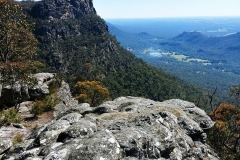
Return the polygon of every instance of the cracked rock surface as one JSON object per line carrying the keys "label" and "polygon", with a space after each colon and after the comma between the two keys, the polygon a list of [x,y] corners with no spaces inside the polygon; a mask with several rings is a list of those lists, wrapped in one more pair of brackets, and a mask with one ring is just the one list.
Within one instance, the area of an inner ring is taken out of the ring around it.
{"label": "cracked rock surface", "polygon": [[166,101],[162,102],[158,102],[147,99],[136,97],[120,97],[112,101],[108,101],[97,107],[93,107],[87,112],[83,112],[84,105],[79,105],[74,109],[67,111],[66,114],[59,115],[56,119],[35,131],[21,143],[10,149],[2,158],[3,160],[8,159],[16,160],[25,159],[34,159],[55,160],[59,159],[66,160],[74,160],[78,159],[85,160],[116,160],[121,159],[125,160],[146,159],[161,159],[159,160],[170,159],[178,160],[185,159],[196,159],[213,160],[219,158],[210,147],[205,143],[207,138],[204,130],[212,127],[214,123],[205,112],[197,107],[192,103],[176,99]]}

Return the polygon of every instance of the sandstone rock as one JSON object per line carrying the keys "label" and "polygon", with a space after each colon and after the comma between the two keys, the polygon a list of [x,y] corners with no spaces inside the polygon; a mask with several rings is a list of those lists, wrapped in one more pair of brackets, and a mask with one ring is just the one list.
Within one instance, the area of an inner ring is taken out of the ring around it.
{"label": "sandstone rock", "polygon": [[[72,18],[77,18],[77,19],[81,18],[85,15],[90,14],[96,14],[96,12],[93,6],[92,0],[70,0],[72,1],[60,0],[57,1],[53,0],[46,0],[41,3],[39,3],[33,7],[31,11],[31,15],[36,18],[39,18],[47,20],[65,19]],[[47,7],[48,11],[48,12],[45,11]]]}
{"label": "sandstone rock", "polygon": [[49,93],[48,86],[49,83],[54,79],[55,75],[51,73],[39,73],[32,76],[35,77],[37,81],[37,84],[33,87],[29,87],[25,85],[20,85],[17,81],[12,87],[10,86],[6,86],[2,87],[1,83],[0,86],[0,92],[1,90],[0,97],[0,106],[10,106],[15,105],[15,100],[13,94],[16,98],[16,95],[20,97],[18,100],[19,103],[26,101],[30,99],[34,99],[37,97],[39,97],[45,95]]}
{"label": "sandstone rock", "polygon": [[32,88],[29,88],[29,95],[33,98],[39,97],[49,94],[48,85],[54,78],[55,76],[55,74],[51,73],[39,73],[32,76],[35,77],[37,81],[37,85]]}
{"label": "sandstone rock", "polygon": [[86,104],[76,106],[79,109],[72,109],[58,116],[58,119],[53,121],[40,129],[27,138],[26,141],[10,149],[10,151],[1,158],[4,159],[18,159],[23,156],[26,159],[54,159],[71,160],[80,159],[84,160],[93,159],[122,159],[126,160],[145,159],[174,159],[178,160],[185,159],[196,159],[213,160],[219,158],[210,147],[206,144],[206,134],[204,130],[209,128],[214,124],[204,111],[201,110],[192,103],[180,100],[171,100],[163,102],[157,102],[147,99],[136,97],[121,97],[111,101],[106,102],[101,105],[85,113],[84,117],[80,113],[80,107],[86,108],[90,107]]}
{"label": "sandstone rock", "polygon": [[72,97],[70,89],[68,84],[64,81],[62,81],[61,84],[60,88],[57,90],[57,94],[58,98],[60,101],[55,107],[54,116],[57,117],[59,116],[68,110],[73,108],[77,108],[79,104],[78,105],[78,101],[74,98]]}
{"label": "sandstone rock", "polygon": [[199,108],[195,106],[195,104],[190,102],[184,101],[177,99],[172,99],[174,100],[169,100],[165,101],[165,103],[173,105],[176,107],[178,107],[184,110],[189,117],[197,122],[203,129],[207,129],[211,128],[214,124],[208,116],[206,118],[206,113],[202,110]]}
{"label": "sandstone rock", "polygon": [[11,139],[9,138],[1,138],[0,136],[0,155],[1,155],[9,149],[11,149],[9,148],[13,145]]}

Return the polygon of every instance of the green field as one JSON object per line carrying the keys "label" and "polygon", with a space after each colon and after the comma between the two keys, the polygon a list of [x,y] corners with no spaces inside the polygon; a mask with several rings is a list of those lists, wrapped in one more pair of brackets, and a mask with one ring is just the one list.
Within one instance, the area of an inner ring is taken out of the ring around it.
{"label": "green field", "polygon": [[208,60],[206,60],[198,58],[192,58],[183,54],[181,54],[174,52],[164,52],[158,49],[159,50],[155,50],[151,47],[152,48],[146,48],[143,52],[144,54],[148,54],[152,56],[156,56],[158,57],[163,56],[167,56],[174,59],[182,62],[191,63],[191,62],[193,63],[195,62],[200,63],[204,65],[211,65],[210,61]]}

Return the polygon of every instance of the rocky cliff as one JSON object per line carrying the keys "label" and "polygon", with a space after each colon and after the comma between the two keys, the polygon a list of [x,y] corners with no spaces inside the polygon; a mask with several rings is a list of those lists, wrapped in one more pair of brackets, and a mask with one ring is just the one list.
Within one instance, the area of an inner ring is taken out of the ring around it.
{"label": "rocky cliff", "polygon": [[74,160],[78,159],[87,160],[91,159],[98,160],[112,160],[123,159],[127,160],[144,159],[174,159],[178,160],[185,159],[209,159],[207,160],[219,159],[214,152],[206,143],[207,136],[204,130],[209,129],[214,124],[204,111],[200,109],[190,102],[174,99],[162,102],[158,102],[143,98],[135,97],[120,97],[112,101],[108,101],[97,107],[92,108],[87,104],[79,104],[63,113],[58,114],[57,119],[43,126],[34,132],[23,142],[13,147],[2,158],[3,160],[8,159],[15,160],[26,159],[24,160],[37,159],[51,160],[53,159]]}
{"label": "rocky cliff", "polygon": [[[71,37],[80,36],[85,29],[84,24],[81,23],[83,19],[89,16],[95,16],[97,15],[94,7],[93,6],[92,0],[45,0],[40,2],[39,2],[34,5],[30,8],[25,8],[30,16],[35,20],[36,25],[34,33],[40,42],[47,43],[54,43],[56,40],[63,39],[65,40]],[[103,23],[103,24],[99,23],[98,25],[93,27],[100,32],[107,32],[107,25]]]}
{"label": "rocky cliff", "polygon": [[35,18],[40,18],[44,20],[61,20],[70,18],[74,18],[79,19],[89,14],[96,14],[96,12],[93,6],[92,0],[49,0],[45,0],[33,6],[33,7],[30,11],[31,16]]}
{"label": "rocky cliff", "polygon": [[49,94],[48,85],[53,81],[55,81],[55,76],[57,75],[50,73],[40,73],[32,75],[32,78],[36,81],[32,87],[31,85],[27,86],[19,83],[20,82],[15,82],[13,86],[8,85],[3,87],[1,83],[0,86],[0,110],[4,108],[10,107],[16,104],[16,97],[14,100],[14,95],[17,96],[18,96],[17,102],[20,103],[29,100],[33,100],[37,98],[38,97],[44,96],[48,94]]}

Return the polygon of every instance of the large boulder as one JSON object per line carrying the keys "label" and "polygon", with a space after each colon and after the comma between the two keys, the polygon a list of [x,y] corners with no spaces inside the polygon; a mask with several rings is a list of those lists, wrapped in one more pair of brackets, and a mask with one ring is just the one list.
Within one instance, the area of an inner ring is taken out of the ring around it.
{"label": "large boulder", "polygon": [[10,86],[11,85],[6,86],[2,86],[2,84],[0,84],[0,107],[5,106],[10,106],[15,105],[16,101],[19,103],[26,101],[30,99],[34,99],[38,97],[44,96],[48,94],[49,94],[49,89],[48,91],[49,85],[48,87],[49,83],[55,79],[55,74],[51,73],[40,73],[32,75],[36,80],[36,85],[32,86],[27,86],[23,84],[21,84],[17,82],[14,85]]}
{"label": "large boulder", "polygon": [[64,81],[62,81],[60,86],[57,91],[57,96],[59,100],[59,103],[53,108],[55,108],[54,113],[54,117],[58,117],[59,115],[63,114],[68,110],[77,108],[79,106],[78,101],[74,98],[72,97],[69,85]]}
{"label": "large boulder", "polygon": [[37,83],[34,87],[27,89],[29,90],[29,94],[31,98],[34,98],[43,96],[49,94],[49,89],[48,91],[49,85],[49,83],[54,80],[55,80],[54,77],[55,79],[55,74],[51,73],[36,73],[38,74],[34,74],[33,77],[35,77],[37,81]]}
{"label": "large boulder", "polygon": [[[53,159],[72,160],[79,159],[86,160],[91,159],[102,160],[104,159],[109,160],[122,159],[126,160],[135,159],[174,159],[178,160],[185,159],[199,159],[212,160],[219,158],[206,143],[207,134],[203,131],[212,127],[214,123],[205,112],[197,107],[192,103],[176,99],[162,102],[157,102],[148,99],[136,97],[121,97],[111,101],[106,102],[99,106],[89,110],[86,104],[77,106],[76,108],[59,115],[57,119],[42,127],[34,132],[23,142],[10,149],[10,151],[3,156],[2,159],[43,159],[48,160]],[[79,109],[83,106],[83,110]]]}

